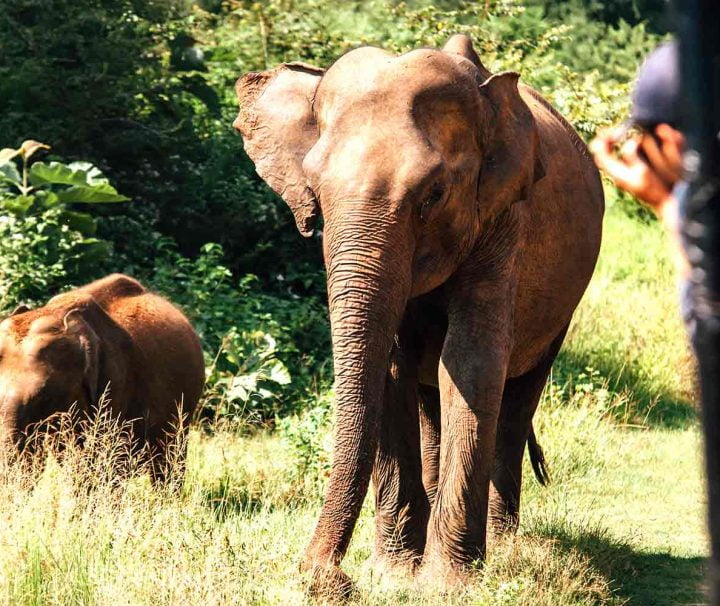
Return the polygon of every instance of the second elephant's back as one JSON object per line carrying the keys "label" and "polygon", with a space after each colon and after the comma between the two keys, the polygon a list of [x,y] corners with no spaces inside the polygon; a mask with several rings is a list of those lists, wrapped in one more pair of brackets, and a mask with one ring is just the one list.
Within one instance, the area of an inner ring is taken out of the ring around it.
{"label": "second elephant's back", "polygon": [[134,413],[145,417],[150,425],[163,424],[181,402],[184,414],[190,414],[195,408],[200,397],[204,381],[204,362],[201,344],[196,332],[184,314],[166,299],[147,290],[137,281],[121,274],[114,274],[85,286],[82,290],[91,295],[105,310],[112,320],[128,334],[133,345],[130,363],[135,380],[136,392],[133,399]]}

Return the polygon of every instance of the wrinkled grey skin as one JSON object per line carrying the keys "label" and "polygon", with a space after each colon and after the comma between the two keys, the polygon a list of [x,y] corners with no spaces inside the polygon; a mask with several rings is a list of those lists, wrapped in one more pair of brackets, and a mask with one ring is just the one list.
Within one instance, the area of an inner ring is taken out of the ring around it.
{"label": "wrinkled grey skin", "polygon": [[600,244],[603,198],[599,176],[577,134],[549,105],[511,73],[492,74],[481,64],[467,36],[454,36],[442,51],[422,48],[397,57],[376,48],[361,48],[344,55],[326,71],[302,64],[286,64],[268,72],[247,74],[236,84],[241,108],[236,124],[259,174],[289,203],[302,234],[309,235],[319,214],[325,219],[324,244],[336,379],[337,417],[333,464],[324,505],[302,567],[312,572],[313,588],[346,596],[351,583],[338,566],[348,546],[372,473],[376,492],[377,554],[382,561],[418,568],[422,576],[452,582],[485,553],[489,499],[492,529],[516,527],[523,454],[542,387],[576,306],[592,274]]}

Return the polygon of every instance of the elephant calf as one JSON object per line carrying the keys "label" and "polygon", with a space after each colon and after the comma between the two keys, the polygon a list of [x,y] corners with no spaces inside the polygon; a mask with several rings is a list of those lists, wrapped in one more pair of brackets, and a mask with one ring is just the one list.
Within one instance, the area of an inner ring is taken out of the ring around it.
{"label": "elephant calf", "polygon": [[[114,274],[52,299],[43,307],[33,310],[22,305],[0,323],[0,421],[5,440],[11,441],[22,448],[28,429],[56,413],[66,411],[75,403],[80,412],[90,412],[107,389],[112,415],[132,423],[133,435],[138,446],[153,454],[152,469],[153,482],[162,481],[168,469],[167,439],[178,428],[187,431],[187,418],[196,407],[204,383],[204,364],[201,346],[197,334],[182,313],[166,300],[149,292],[136,280],[120,274]],[[180,423],[177,418],[179,410],[184,417]]]}

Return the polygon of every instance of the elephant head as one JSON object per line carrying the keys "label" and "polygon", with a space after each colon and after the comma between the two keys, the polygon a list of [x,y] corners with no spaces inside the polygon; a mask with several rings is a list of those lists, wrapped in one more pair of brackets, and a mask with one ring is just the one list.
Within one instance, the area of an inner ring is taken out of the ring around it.
{"label": "elephant head", "polygon": [[66,411],[75,403],[81,411],[88,411],[97,403],[103,389],[108,363],[104,356],[98,331],[102,332],[109,318],[91,297],[80,297],[70,305],[52,306],[52,300],[48,307],[32,310],[24,306],[17,309],[0,323],[0,425],[5,443],[12,442],[21,447],[24,443],[26,431],[33,425],[50,417],[55,413]]}
{"label": "elephant head", "polygon": [[454,36],[442,51],[422,48],[397,57],[377,48],[359,48],[344,55],[326,71],[301,63],[287,63],[267,72],[246,74],[236,85],[241,110],[235,123],[258,173],[290,206],[301,234],[310,235],[320,214],[324,220],[324,246],[336,377],[337,427],[333,466],[325,506],[308,554],[310,565],[336,564],[346,548],[366,490],[373,459],[380,405],[392,341],[408,299],[431,291],[443,283],[469,255],[485,224],[513,204],[528,199],[532,185],[543,173],[534,118],[519,93],[517,73],[491,74],[481,63],[466,36]]}

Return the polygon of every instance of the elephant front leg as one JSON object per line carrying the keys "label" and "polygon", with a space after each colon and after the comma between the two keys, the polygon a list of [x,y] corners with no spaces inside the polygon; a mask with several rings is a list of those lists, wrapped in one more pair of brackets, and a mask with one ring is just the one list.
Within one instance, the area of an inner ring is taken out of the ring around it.
{"label": "elephant front leg", "polygon": [[[489,486],[495,454],[495,438],[508,358],[509,341],[503,328],[477,326],[471,317],[452,317],[440,362],[439,379],[441,402],[441,443],[439,481],[429,523],[427,543],[420,575],[427,581],[439,580],[451,584],[462,577],[469,566],[485,557]],[[502,310],[493,317],[499,319],[501,327],[505,326]]]}
{"label": "elephant front leg", "polygon": [[376,565],[393,568],[401,567],[413,571],[420,562],[425,544],[429,507],[428,499],[423,486],[420,453],[420,426],[418,414],[417,381],[414,364],[410,353],[395,349],[387,379],[383,407],[379,444],[373,475],[376,509]]}

